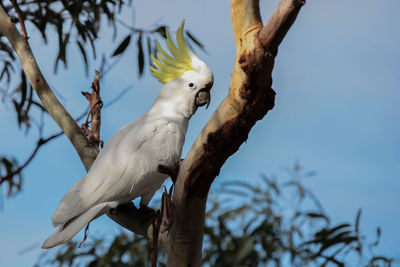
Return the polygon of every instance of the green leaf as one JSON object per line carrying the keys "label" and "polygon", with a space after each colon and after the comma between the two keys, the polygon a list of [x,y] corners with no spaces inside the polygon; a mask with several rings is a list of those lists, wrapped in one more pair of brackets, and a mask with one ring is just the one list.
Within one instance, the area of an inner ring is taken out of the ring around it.
{"label": "green leaf", "polygon": [[26,116],[28,117],[28,115],[30,108],[32,104],[33,94],[33,88],[29,83],[29,96],[27,101],[28,103],[26,108],[25,111]]}
{"label": "green leaf", "polygon": [[310,218],[315,219],[324,219],[328,224],[329,222],[329,218],[325,215],[321,213],[311,212],[306,212],[304,215]]}
{"label": "green leaf", "polygon": [[[151,55],[153,54],[152,42],[152,39],[149,37],[147,37],[147,45],[148,61],[150,65],[152,61],[151,59]],[[154,56],[156,56],[155,54]]]}
{"label": "green leaf", "polygon": [[379,227],[377,227],[376,231],[377,237],[375,242],[371,244],[372,247],[377,246],[379,244],[380,240],[381,232],[381,228]]}
{"label": "green leaf", "polygon": [[86,52],[81,42],[79,41],[77,41],[77,44],[81,52],[85,65],[85,73],[87,77],[88,74],[88,70],[89,66],[87,57]]}
{"label": "green leaf", "polygon": [[138,40],[137,39],[138,55],[138,65],[139,77],[142,76],[144,68],[144,56],[142,40],[142,34],[140,34]]}
{"label": "green leaf", "polygon": [[362,210],[360,209],[359,209],[356,216],[355,225],[355,231],[358,235],[359,231],[359,224]]}
{"label": "green leaf", "polygon": [[268,178],[265,174],[261,174],[261,179],[263,179],[266,184],[275,191],[275,192],[278,196],[280,193],[280,191],[276,182],[269,179]]}
{"label": "green leaf", "polygon": [[12,101],[14,105],[14,107],[17,113],[18,125],[20,128],[22,121],[22,116],[21,112],[22,113],[21,111],[22,107],[18,104],[16,100],[12,100]]}
{"label": "green leaf", "polygon": [[39,108],[41,111],[47,113],[47,111],[43,106],[42,104],[34,100],[32,100],[31,103],[32,104]]}
{"label": "green leaf", "polygon": [[166,28],[168,28],[164,25],[162,25],[155,30],[152,32],[156,32],[159,33],[162,37],[166,39],[167,38],[166,33]]}
{"label": "green leaf", "polygon": [[18,89],[20,90],[21,95],[21,99],[19,103],[20,106],[22,107],[24,104],[26,100],[27,90],[27,83],[25,74],[21,69],[21,81],[20,85]]}
{"label": "green leaf", "polygon": [[100,260],[96,259],[92,261],[86,266],[90,267],[94,267],[98,266],[99,262],[99,261]]}
{"label": "green leaf", "polygon": [[89,39],[92,49],[93,57],[95,60],[97,56],[96,55],[96,49],[94,44],[94,40],[89,34]]}
{"label": "green leaf", "polygon": [[112,56],[113,57],[121,54],[125,51],[129,44],[131,40],[131,35],[129,35],[124,38],[124,39],[113,53]]}
{"label": "green leaf", "polygon": [[315,234],[315,237],[319,239],[329,238],[328,236],[332,235],[333,234],[339,230],[341,229],[350,227],[350,224],[342,224],[330,229],[323,229]]}
{"label": "green leaf", "polygon": [[190,31],[186,30],[186,33],[187,35],[191,40],[192,41],[199,47],[204,50],[204,46]]}

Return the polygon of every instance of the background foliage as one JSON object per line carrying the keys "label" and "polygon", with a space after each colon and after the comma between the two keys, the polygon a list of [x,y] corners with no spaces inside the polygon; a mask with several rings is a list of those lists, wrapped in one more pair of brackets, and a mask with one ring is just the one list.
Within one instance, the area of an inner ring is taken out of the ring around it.
{"label": "background foliage", "polygon": [[[314,179],[314,172],[305,172],[297,163],[292,169],[288,169],[289,179],[279,183],[277,177],[262,175],[256,185],[240,181],[232,181],[223,184],[212,193],[208,208],[204,238],[203,261],[204,266],[371,266],[391,266],[395,259],[374,253],[374,248],[379,245],[381,230],[376,228],[376,240],[370,241],[360,232],[361,210],[357,213],[354,222],[333,224],[316,197],[305,185],[307,179]],[[149,266],[150,241],[122,230],[119,235],[105,238],[93,237],[80,249],[77,242],[70,242],[60,248],[56,254],[44,253],[36,266],[78,266],[82,264],[89,266]],[[165,266],[166,258],[161,254],[159,258],[159,266]]]}

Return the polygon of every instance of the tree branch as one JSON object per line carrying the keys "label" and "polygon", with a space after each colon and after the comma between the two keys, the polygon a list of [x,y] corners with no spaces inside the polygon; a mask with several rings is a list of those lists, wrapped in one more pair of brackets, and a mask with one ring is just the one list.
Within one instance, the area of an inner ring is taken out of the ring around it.
{"label": "tree branch", "polygon": [[301,8],[305,4],[306,0],[292,0],[290,1],[281,1],[273,14],[268,22],[260,31],[258,35],[261,43],[265,49],[277,50],[278,47],[286,34],[294,22]]}
{"label": "tree branch", "polygon": [[27,33],[24,20],[22,14],[21,10],[18,5],[16,1],[17,0],[10,0],[12,3],[13,7],[15,10],[18,16],[18,19],[20,24],[22,35],[24,40],[27,41],[28,39]]}
{"label": "tree branch", "polygon": [[43,76],[34,57],[27,41],[25,41],[1,6],[0,7],[0,33],[7,37],[7,38],[18,55],[24,71],[31,84],[47,111],[60,127],[74,146],[80,157],[82,162],[87,170],[88,170],[98,154],[98,148],[89,145],[86,137],[79,126],[61,104],[52,91]]}
{"label": "tree branch", "polygon": [[[90,143],[82,130],[75,121],[65,109],[54,94],[43,76],[36,61],[28,43],[18,31],[0,4],[0,33],[7,38],[19,57],[24,72],[30,83],[37,94],[43,105],[50,115],[56,122],[68,138],[73,145],[86,169],[88,171],[99,153],[98,147]],[[134,227],[133,226],[138,224],[143,218],[139,217],[129,217],[130,225],[126,224],[124,220],[125,216],[131,216],[131,210],[127,211],[123,209],[113,216],[107,214],[123,226],[126,225],[128,229],[145,233],[143,229]],[[128,212],[126,215],[124,211]]]}
{"label": "tree branch", "polygon": [[[272,80],[271,76],[274,63],[275,54],[265,50],[263,43],[270,47],[274,44],[278,45],[294,21],[301,6],[298,0],[282,0],[270,21],[265,27],[259,27],[259,14],[257,0],[232,0],[232,18],[236,41],[238,45],[232,81],[229,94],[216,110],[196,140],[183,163],[178,180],[182,182],[185,190],[181,192],[187,198],[205,198],[212,181],[218,174],[221,167],[228,157],[238,150],[240,145],[246,140],[251,129],[257,121],[263,118],[269,110],[273,108],[275,92],[271,88]],[[262,39],[265,34],[258,34],[261,30],[266,33],[270,33],[267,40]],[[247,16],[243,15],[243,10],[247,11]]]}
{"label": "tree branch", "polygon": [[[259,11],[259,5],[257,0],[231,0],[231,7],[232,21],[236,47],[236,57],[229,94],[216,110],[196,140],[181,166],[174,193],[175,217],[169,240],[172,250],[168,258],[168,266],[201,266],[201,254],[206,202],[208,192],[212,183],[227,159],[238,150],[241,144],[247,140],[250,131],[257,121],[263,118],[274,105],[275,93],[271,87],[272,83],[272,71],[277,50],[265,50],[266,47],[277,48],[283,38],[294,21],[301,6],[299,0],[282,0],[268,24],[263,28]],[[260,29],[263,29],[263,34],[259,35]]]}
{"label": "tree branch", "polygon": [[236,47],[239,47],[242,36],[246,34],[247,31],[254,29],[261,28],[262,26],[262,22],[260,14],[259,5],[259,0],[244,0],[246,1],[238,0],[231,0],[231,11],[232,23],[233,31],[235,39]]}
{"label": "tree branch", "polygon": [[25,167],[30,163],[35,156],[39,150],[41,146],[42,146],[48,142],[62,135],[63,133],[64,132],[60,132],[58,133],[53,135],[45,139],[41,138],[38,140],[34,150],[33,151],[23,164],[18,167],[18,168],[2,177],[0,177],[0,185],[7,180],[11,179],[12,178],[16,175],[20,174]]}
{"label": "tree branch", "polygon": [[[30,164],[33,159],[37,154],[40,148],[40,147],[53,140],[63,135],[64,133],[65,132],[61,131],[50,136],[46,138],[43,138],[42,133],[43,129],[43,125],[42,123],[39,127],[39,138],[34,149],[28,158],[27,158],[23,164],[18,167],[13,171],[8,173],[2,177],[0,177],[0,185],[4,182],[8,180],[12,180],[15,175],[21,175],[22,171]],[[87,112],[85,112],[77,118],[76,119],[77,123],[80,120],[85,116]]]}
{"label": "tree branch", "polygon": [[[0,185],[4,182],[8,180],[12,180],[15,175],[20,175],[24,169],[28,166],[36,155],[39,150],[40,146],[41,146],[53,140],[58,137],[63,135],[63,131],[54,134],[49,137],[45,138],[42,137],[42,129],[43,125],[41,125],[39,130],[39,138],[35,147],[23,164],[17,167],[17,169],[0,177]],[[106,109],[111,106],[115,103],[131,89],[131,87],[128,87],[121,90],[118,95],[113,98],[103,105],[103,109]],[[85,117],[88,112],[89,111],[85,111],[78,117],[74,120],[78,123],[81,119]],[[40,140],[44,140],[42,141],[40,143]]]}

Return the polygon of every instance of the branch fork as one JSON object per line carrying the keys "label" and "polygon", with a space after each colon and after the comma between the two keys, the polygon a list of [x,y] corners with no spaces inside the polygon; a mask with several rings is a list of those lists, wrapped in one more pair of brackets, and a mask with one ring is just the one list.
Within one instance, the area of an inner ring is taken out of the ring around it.
{"label": "branch fork", "polygon": [[275,93],[271,87],[272,83],[272,72],[279,45],[293,23],[304,1],[300,0],[281,0],[275,11],[266,25],[262,23],[258,0],[231,0],[231,15],[236,47],[236,56],[229,93],[216,110],[194,143],[181,167],[175,186],[173,202],[176,207],[174,215],[174,224],[168,237],[173,251],[169,253],[167,266],[201,266],[201,256],[207,195],[212,184],[226,160],[239,149],[242,143],[246,141],[250,131],[257,121],[263,118],[274,105]]}

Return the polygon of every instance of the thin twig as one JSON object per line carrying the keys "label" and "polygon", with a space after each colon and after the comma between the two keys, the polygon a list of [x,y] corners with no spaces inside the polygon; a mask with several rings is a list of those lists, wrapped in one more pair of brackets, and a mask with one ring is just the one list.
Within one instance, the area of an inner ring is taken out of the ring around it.
{"label": "thin twig", "polygon": [[[65,133],[62,131],[59,132],[54,134],[46,138],[44,138],[40,137],[36,143],[36,146],[29,156],[22,165],[21,165],[16,169],[0,178],[0,185],[4,182],[11,179],[16,175],[20,174],[30,163],[39,151],[40,147],[53,140],[63,135]],[[79,116],[75,121],[79,121],[86,115],[87,111],[84,112],[84,113]],[[42,126],[39,126],[39,133],[41,137],[43,129]]]}
{"label": "thin twig", "polygon": [[8,180],[21,172],[32,160],[35,156],[39,150],[41,146],[42,146],[48,142],[62,135],[63,133],[64,132],[60,132],[58,133],[53,135],[45,139],[41,138],[38,140],[35,148],[31,154],[25,162],[20,166],[18,168],[2,177],[0,177],[0,184],[1,184],[7,180]]}
{"label": "thin twig", "polygon": [[21,10],[18,5],[16,1],[17,0],[9,0],[11,1],[14,8],[18,16],[19,21],[21,28],[22,35],[24,40],[27,41],[29,37],[27,35],[26,29]]}
{"label": "thin twig", "polygon": [[127,92],[133,88],[133,86],[129,86],[125,88],[120,91],[120,93],[118,93],[118,95],[113,98],[103,105],[103,109],[104,109],[112,105],[116,102],[120,100]]}
{"label": "thin twig", "polygon": [[121,25],[133,32],[136,33],[151,33],[155,31],[153,30],[147,30],[136,28],[130,25],[129,25],[122,20],[120,19],[116,19],[116,23],[117,22]]}

